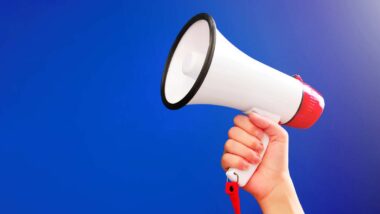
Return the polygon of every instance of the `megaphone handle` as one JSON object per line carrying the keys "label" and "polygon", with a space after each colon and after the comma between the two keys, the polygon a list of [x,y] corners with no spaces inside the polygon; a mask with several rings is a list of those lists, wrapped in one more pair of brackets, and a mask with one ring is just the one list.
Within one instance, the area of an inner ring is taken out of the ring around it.
{"label": "megaphone handle", "polygon": [[[227,176],[229,180],[237,182],[241,187],[245,186],[252,176],[253,174],[256,170],[259,164],[251,164],[249,168],[246,170],[240,170],[235,168],[231,168],[226,172],[226,176]],[[245,112],[246,113],[255,112],[271,120],[276,122],[280,121],[280,117],[276,115],[263,110],[256,108],[254,108],[250,110]],[[261,157],[264,157],[266,151],[269,143],[269,137],[268,135],[264,133],[264,136],[261,142],[262,142],[264,148],[262,152]]]}
{"label": "megaphone handle", "polygon": [[[237,182],[241,187],[245,186],[252,176],[253,174],[256,170],[259,164],[251,164],[247,170],[241,170],[234,168],[230,168],[226,173],[227,176],[229,180]],[[263,146],[264,148],[262,152],[261,157],[263,157],[268,146],[269,142],[269,138],[267,134],[264,134],[264,136],[261,142],[263,143]]]}

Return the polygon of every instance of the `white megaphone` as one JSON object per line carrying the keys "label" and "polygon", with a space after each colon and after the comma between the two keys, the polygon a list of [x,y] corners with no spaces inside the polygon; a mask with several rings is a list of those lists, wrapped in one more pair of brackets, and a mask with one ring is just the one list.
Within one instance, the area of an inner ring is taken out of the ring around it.
{"label": "white megaphone", "polygon": [[[209,104],[230,107],[240,110],[246,113],[255,112],[282,124],[298,128],[307,128],[313,125],[321,115],[324,108],[324,99],[316,90],[304,83],[299,76],[291,77],[248,56],[231,44],[217,29],[213,18],[207,14],[201,13],[189,20],[179,33],[171,49],[166,63],[161,85],[161,94],[163,102],[168,109],[178,109],[188,104]],[[244,171],[230,168],[226,174],[229,179],[238,182],[240,186],[244,186],[255,171],[258,165],[251,165],[249,169]],[[267,135],[262,139],[265,151],[268,145],[269,139]]]}

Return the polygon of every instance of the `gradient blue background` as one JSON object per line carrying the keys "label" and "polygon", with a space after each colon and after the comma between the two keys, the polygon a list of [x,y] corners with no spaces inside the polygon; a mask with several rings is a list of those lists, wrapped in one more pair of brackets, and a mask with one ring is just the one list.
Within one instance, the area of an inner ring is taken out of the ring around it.
{"label": "gradient blue background", "polygon": [[[233,213],[228,198],[224,194],[225,175],[220,166],[220,158],[227,132],[237,111],[220,107],[194,106],[178,111],[169,111],[162,105],[159,92],[161,76],[167,55],[173,41],[183,24],[196,13],[207,12],[214,16],[219,29],[232,43],[251,56],[288,74],[300,73],[305,80],[319,90],[326,99],[326,110],[319,122],[309,130],[288,129],[290,136],[290,169],[302,204],[307,213],[380,213],[380,146],[379,142],[380,72],[380,1],[304,1],[300,0],[282,1],[91,1],[22,1],[2,0],[0,7],[0,213]],[[242,192],[242,213],[256,213],[260,210],[254,199]]]}

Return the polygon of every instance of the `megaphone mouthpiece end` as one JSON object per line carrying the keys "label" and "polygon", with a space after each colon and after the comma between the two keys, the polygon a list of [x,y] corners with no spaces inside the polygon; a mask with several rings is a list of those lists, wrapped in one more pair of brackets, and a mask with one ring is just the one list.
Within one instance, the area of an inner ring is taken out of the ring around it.
{"label": "megaphone mouthpiece end", "polygon": [[[216,41],[216,27],[214,19],[206,13],[200,13],[191,18],[180,31],[175,40],[170,50],[165,66],[161,83],[161,97],[163,102],[166,107],[173,110],[181,108],[191,101],[201,86],[208,72],[214,53]],[[174,82],[178,81],[178,78],[189,78],[189,77],[193,79],[192,83],[186,85],[182,84],[179,88]],[[201,38],[204,46],[199,45],[194,46],[195,42],[199,42]],[[193,51],[194,47],[199,48],[199,51]],[[193,59],[186,59],[190,55]],[[171,66],[178,66],[180,67],[171,68]]]}

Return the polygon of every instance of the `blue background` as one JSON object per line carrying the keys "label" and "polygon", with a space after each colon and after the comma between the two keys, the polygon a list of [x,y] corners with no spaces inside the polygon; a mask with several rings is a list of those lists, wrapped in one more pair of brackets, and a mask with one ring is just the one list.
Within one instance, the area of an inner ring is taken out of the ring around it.
{"label": "blue background", "polygon": [[[199,12],[207,12],[214,16],[219,29],[232,43],[251,56],[288,74],[300,73],[303,79],[319,90],[326,99],[325,113],[315,126],[308,130],[288,129],[290,136],[290,170],[302,204],[307,213],[380,213],[379,179],[380,145],[377,136],[379,132],[380,83],[380,1],[304,1],[300,0],[282,1],[92,1],[27,1],[1,0],[0,8],[0,213],[233,213],[228,198],[224,193],[225,176],[220,166],[220,159],[227,132],[237,111],[221,107],[193,106],[177,111],[168,111],[162,104],[159,91],[162,72],[169,49],[179,30],[188,19]],[[255,199],[242,192],[242,208],[244,213],[259,212]]]}

